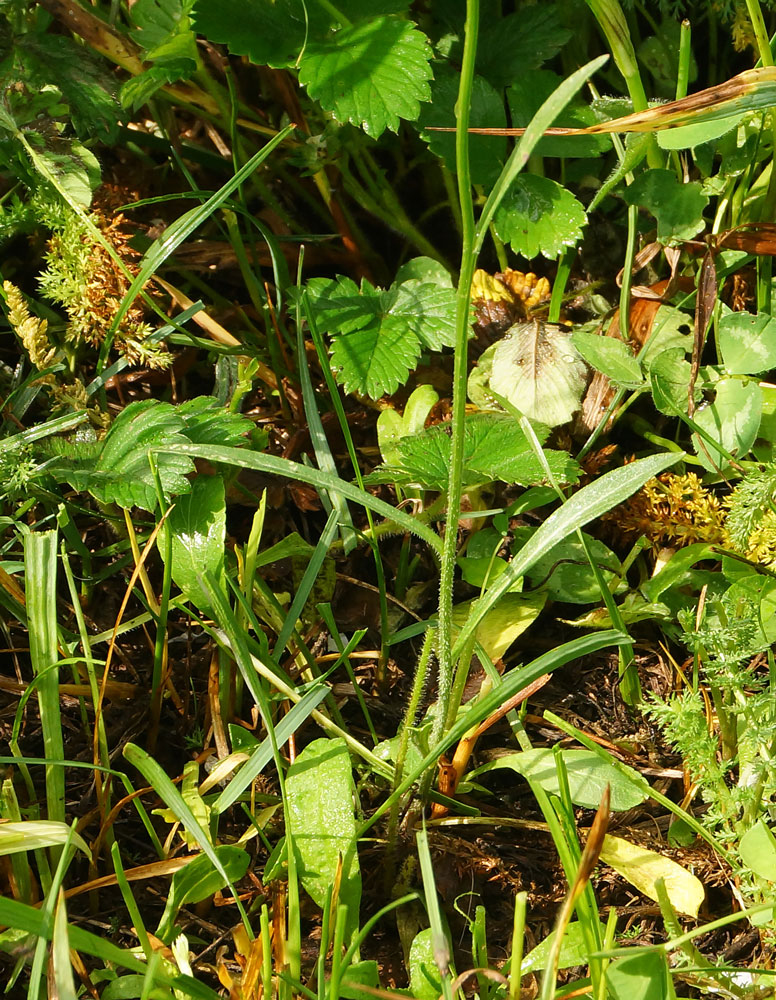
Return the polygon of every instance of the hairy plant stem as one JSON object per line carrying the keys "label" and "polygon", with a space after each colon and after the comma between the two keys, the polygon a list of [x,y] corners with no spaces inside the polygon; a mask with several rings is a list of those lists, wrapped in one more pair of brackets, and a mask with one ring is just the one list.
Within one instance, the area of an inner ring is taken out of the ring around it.
{"label": "hairy plant stem", "polygon": [[[422,695],[426,685],[435,636],[435,631],[429,628],[426,632],[416,667],[410,696],[400,730],[399,741],[395,759],[395,767],[392,792],[402,783],[411,730],[415,723]],[[400,799],[396,798],[392,804],[389,817],[385,860],[386,866],[385,887],[387,893],[394,889],[396,864],[398,827]]]}
{"label": "hairy plant stem", "polygon": [[444,731],[446,714],[452,687],[454,667],[452,648],[453,587],[462,486],[467,363],[467,347],[471,286],[476,261],[475,240],[476,236],[469,161],[469,135],[470,108],[479,22],[479,0],[467,0],[464,49],[456,111],[456,167],[461,220],[462,248],[456,307],[456,325],[452,405],[450,473],[448,483],[448,507],[446,528],[443,542],[439,599],[439,626],[437,647],[438,669],[438,698],[439,706],[432,733],[432,745],[438,741]]}

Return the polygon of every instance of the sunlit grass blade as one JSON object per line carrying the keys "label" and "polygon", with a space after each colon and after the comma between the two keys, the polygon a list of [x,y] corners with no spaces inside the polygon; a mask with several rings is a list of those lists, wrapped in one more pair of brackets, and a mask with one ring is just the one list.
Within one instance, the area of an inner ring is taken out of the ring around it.
{"label": "sunlit grass blade", "polygon": [[232,883],[211,843],[208,833],[204,830],[179,791],[157,761],[138,746],[130,742],[125,747],[123,753],[128,762],[137,768],[165,804],[174,814],[207,857],[229,887],[249,936],[253,936],[249,921]]}
{"label": "sunlit grass blade", "polygon": [[[435,553],[441,550],[441,541],[435,532],[421,521],[343,480],[319,470],[272,455],[237,448],[193,444],[188,445],[176,445],[176,451],[211,461],[252,469],[307,483],[321,489],[340,492],[346,498],[354,501],[395,523],[399,528],[412,533],[427,543]],[[160,453],[164,453],[164,449],[159,449]]]}
{"label": "sunlit grass blade", "polygon": [[[28,532],[24,538],[25,577],[30,653],[33,670],[38,680],[37,692],[45,756],[54,760],[61,760],[65,757],[60,715],[57,634],[56,584],[57,576],[57,532],[53,530],[44,532]],[[65,776],[63,768],[53,765],[46,765],[46,780],[47,819],[65,822]]]}
{"label": "sunlit grass blade", "polygon": [[167,228],[145,253],[136,276],[126,293],[115,316],[107,339],[110,340],[146,282],[161,265],[192,233],[220,207],[229,197],[291,133],[295,127],[292,122],[276,135],[252,157],[216,192],[203,204],[185,213]]}

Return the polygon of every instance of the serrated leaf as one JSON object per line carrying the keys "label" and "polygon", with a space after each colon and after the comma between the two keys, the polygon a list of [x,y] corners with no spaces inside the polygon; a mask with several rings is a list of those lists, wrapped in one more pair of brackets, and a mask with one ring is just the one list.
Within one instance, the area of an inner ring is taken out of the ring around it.
{"label": "serrated leaf", "polygon": [[[70,469],[63,467],[55,469],[60,478],[70,483],[75,489],[89,491],[102,503],[115,503],[125,508],[136,506],[151,511],[157,506],[157,496],[148,455],[149,451],[188,444],[188,440],[182,433],[183,421],[172,405],[154,400],[142,400],[129,405],[117,417],[105,438],[101,451],[93,469]],[[168,452],[158,452],[156,462],[166,496],[188,492],[191,487],[186,476],[195,469],[190,456]]]}
{"label": "serrated leaf", "polygon": [[[715,387],[716,395],[713,403],[697,411],[694,416],[695,422],[707,432],[713,440],[717,441],[735,458],[743,458],[753,445],[759,429],[762,413],[762,392],[756,381],[743,381],[733,378],[720,380]],[[701,441],[694,433],[693,445],[701,464],[710,472],[727,467],[728,459],[707,440]]]}
{"label": "serrated leaf", "polygon": [[615,383],[626,388],[639,388],[645,383],[639,363],[625,343],[615,338],[580,330],[572,333],[572,341],[582,356],[592,367],[606,375]]}
{"label": "serrated leaf", "polygon": [[[538,70],[528,74],[523,70],[506,82],[511,84],[507,92],[512,124],[516,127],[526,127],[542,105],[562,82],[562,77],[550,70]],[[536,144],[534,155],[565,158],[572,157],[597,157],[611,148],[611,139],[607,136],[546,136]],[[600,114],[577,96],[566,105],[554,121],[554,127],[582,128],[592,125],[601,120]]]}
{"label": "serrated leaf", "polygon": [[555,258],[565,247],[574,247],[582,236],[582,227],[586,224],[587,218],[583,206],[568,190],[549,178],[522,173],[516,179],[497,210],[493,220],[498,237],[508,243],[514,251],[530,260],[540,254],[549,258]]}
{"label": "serrated leaf", "polygon": [[[594,809],[598,807],[606,787],[610,788],[610,806],[613,811],[624,811],[634,808],[644,802],[648,797],[642,786],[641,776],[634,770],[623,765],[616,766],[605,761],[596,753],[581,749],[562,750],[563,760],[567,771],[570,795],[573,803],[584,808]],[[554,752],[552,749],[537,748],[500,757],[476,769],[470,777],[500,769],[510,769],[538,784],[548,793],[561,795]]]}
{"label": "serrated leaf", "polygon": [[350,758],[345,740],[337,739],[316,739],[299,754],[289,768],[286,780],[288,818],[299,861],[299,876],[306,891],[320,907],[324,905],[329,887],[333,884],[339,865],[343,864],[339,901],[348,907],[346,939],[359,927],[361,888],[361,877],[356,846],[357,833],[354,810],[355,789]]}
{"label": "serrated leaf", "polygon": [[115,141],[122,113],[115,96],[115,83],[109,72],[93,55],[89,49],[77,44],[69,37],[38,32],[28,32],[14,38],[15,58],[24,62],[26,80],[29,84],[41,86],[54,83],[68,104],[70,120],[79,136],[96,137],[108,143]]}
{"label": "serrated leaf", "polygon": [[709,201],[699,182],[680,183],[673,171],[660,168],[646,170],[636,178],[633,183],[623,190],[622,196],[627,204],[643,206],[657,219],[657,240],[664,244],[692,239],[704,226],[703,212]]}
{"label": "serrated leaf", "polygon": [[[533,485],[545,481],[544,470],[519,427],[511,417],[496,413],[480,413],[469,416],[465,419],[463,474],[465,488],[495,480],[524,485]],[[388,480],[440,491],[446,490],[448,484],[451,442],[445,427],[438,425],[411,437],[403,437],[397,444],[399,467],[383,470]],[[576,480],[580,469],[566,453],[547,449],[543,452],[554,474],[563,482]],[[386,481],[378,469],[378,478],[368,476],[367,481]],[[538,429],[540,439],[547,436],[547,430]]]}
{"label": "serrated leaf", "polygon": [[225,881],[223,874],[215,868],[212,861],[205,854],[201,854],[173,874],[164,912],[157,929],[156,936],[166,943],[170,944],[169,939],[174,930],[173,923],[181,907],[189,903],[196,903],[207,899],[226,886],[230,882],[234,884],[245,875],[250,861],[250,856],[241,848],[230,845],[221,845],[214,848],[214,852],[228,877]]}
{"label": "serrated leaf", "polygon": [[197,31],[212,41],[225,44],[233,55],[248,56],[253,63],[278,68],[293,67],[310,31],[316,37],[325,33],[331,25],[330,16],[320,3],[307,4],[302,0],[251,0],[250,4],[242,0],[197,0],[192,11],[192,20]]}
{"label": "serrated leaf", "polygon": [[362,127],[367,134],[377,139],[386,128],[396,132],[401,119],[416,120],[420,112],[420,102],[431,100],[430,82],[432,75],[429,63],[431,51],[425,36],[410,23],[397,17],[383,16],[343,27],[324,40],[308,42],[301,60],[299,78],[311,97],[316,100],[340,122],[347,122]]}
{"label": "serrated leaf", "polygon": [[396,299],[390,310],[392,315],[405,317],[408,324],[426,348],[439,351],[444,347],[453,347],[455,343],[456,301],[456,291],[450,286],[440,286],[411,278],[395,286],[397,294]]}
{"label": "serrated leaf", "polygon": [[680,912],[696,918],[705,894],[703,885],[696,877],[669,858],[620,838],[606,835],[599,859],[609,865],[643,894],[658,902],[656,882],[662,878],[669,898],[674,908]]}
{"label": "serrated leaf", "polygon": [[587,379],[586,366],[567,333],[557,326],[536,321],[528,323],[516,324],[496,346],[493,357],[490,387],[506,399],[528,418],[552,427],[566,423],[579,408]]}
{"label": "serrated leaf", "polygon": [[[424,130],[430,126],[445,128],[455,121],[455,105],[458,95],[460,76],[445,63],[434,67],[434,79],[431,85],[431,103],[423,106],[418,123]],[[470,167],[472,182],[490,188],[498,177],[506,157],[507,146],[505,138],[494,136],[470,144]],[[470,114],[471,127],[504,127],[507,123],[502,96],[482,76],[475,76],[473,81]],[[438,131],[424,131],[420,135],[428,144],[431,151],[441,158],[449,170],[456,171],[455,134]]]}
{"label": "serrated leaf", "polygon": [[481,25],[477,56],[477,70],[496,87],[504,87],[533,70],[554,56],[572,36],[572,32],[562,24],[556,4],[543,2],[532,6],[522,6],[519,12],[487,20]]}
{"label": "serrated leaf", "polygon": [[722,360],[728,374],[758,374],[776,368],[776,320],[766,313],[754,315],[744,312],[734,312],[723,316],[719,323],[718,342]]}
{"label": "serrated leaf", "polygon": [[187,79],[196,71],[198,59],[195,36],[190,24],[191,0],[138,0],[130,7],[130,17],[136,29],[131,36],[145,52],[145,61],[152,64],[147,70],[125,82],[120,90],[123,105],[136,109],[144,103],[162,86],[183,79]]}
{"label": "serrated leaf", "polygon": [[178,499],[160,532],[159,550],[164,558],[166,533],[172,532],[172,578],[183,593],[200,611],[207,612],[210,607],[207,590],[202,583],[203,574],[209,570],[216,580],[220,580],[223,571],[226,524],[225,493],[223,480],[218,476],[199,476],[193,482],[190,493]]}
{"label": "serrated leaf", "polygon": [[226,446],[237,446],[246,443],[247,436],[254,427],[253,421],[241,414],[232,412],[226,408],[222,407],[214,397],[206,396],[199,396],[188,400],[180,405],[177,412],[183,420],[183,433],[191,442],[201,444],[218,444]]}
{"label": "serrated leaf", "polygon": [[359,289],[351,279],[340,277],[336,279],[312,279],[307,285],[309,300],[320,328],[332,336],[331,355],[335,376],[348,392],[357,392],[376,398],[393,391],[404,383],[419,358],[422,346],[438,349],[454,342],[455,294],[454,289],[412,279],[393,286],[387,291],[375,288],[364,279]]}

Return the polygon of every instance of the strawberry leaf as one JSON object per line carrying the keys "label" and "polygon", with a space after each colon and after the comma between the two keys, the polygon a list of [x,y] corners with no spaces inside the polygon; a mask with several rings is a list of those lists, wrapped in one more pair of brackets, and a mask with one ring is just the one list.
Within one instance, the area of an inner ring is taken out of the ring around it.
{"label": "strawberry leaf", "polygon": [[375,398],[394,391],[404,383],[424,348],[438,350],[454,343],[455,293],[452,287],[412,278],[383,291],[363,279],[360,289],[351,279],[341,276],[335,279],[313,279],[307,283],[307,293],[319,327],[332,338],[331,359],[335,376],[347,392],[355,392]]}
{"label": "strawberry leaf", "polygon": [[433,77],[429,64],[431,50],[425,36],[410,23],[395,16],[383,16],[342,27],[326,39],[309,41],[302,57],[299,78],[312,98],[316,100],[340,122],[348,122],[361,127],[373,138],[379,137],[386,128],[397,132],[400,119],[416,120],[420,112],[420,102],[431,100],[429,80]]}
{"label": "strawberry leaf", "polygon": [[509,243],[514,251],[530,260],[540,254],[553,259],[566,247],[573,247],[582,236],[582,228],[586,222],[586,214],[582,205],[568,190],[549,178],[523,173],[518,176],[496,213],[494,223],[499,238]]}

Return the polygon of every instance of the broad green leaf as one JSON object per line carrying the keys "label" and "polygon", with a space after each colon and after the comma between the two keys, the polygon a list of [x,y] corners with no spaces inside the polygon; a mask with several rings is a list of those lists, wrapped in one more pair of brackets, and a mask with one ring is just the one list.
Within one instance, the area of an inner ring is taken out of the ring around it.
{"label": "broad green leaf", "polygon": [[85,210],[90,206],[93,192],[100,184],[101,178],[99,163],[93,153],[76,139],[50,146],[39,133],[28,133],[26,137],[27,149],[37,171],[48,181],[50,175],[54,178],[62,191],[75,206]]}
{"label": "broad green leaf", "polygon": [[157,496],[148,453],[159,450],[158,471],[166,496],[189,492],[190,485],[186,475],[194,470],[193,462],[188,456],[178,453],[178,446],[188,443],[182,432],[185,424],[173,405],[150,399],[132,403],[119,414],[105,437],[98,459],[92,468],[55,467],[53,471],[76,489],[90,492],[103,503],[115,503],[125,508],[136,506],[151,511],[157,506]]}
{"label": "broad green leaf", "polygon": [[431,49],[425,36],[409,22],[396,17],[383,16],[342,27],[323,41],[313,40],[304,48],[298,77],[311,97],[338,120],[359,126],[374,139],[387,128],[396,133],[401,119],[416,120],[420,112],[420,102],[430,100],[431,94],[429,82],[432,77],[430,65]]}
{"label": "broad green leaf", "polygon": [[420,433],[431,410],[440,397],[430,384],[416,387],[405,405],[404,413],[400,415],[397,411],[389,407],[381,411],[377,421],[377,434],[380,451],[384,462],[388,465],[398,466],[400,462],[398,442],[404,437]]}
{"label": "broad green leaf", "polygon": [[665,953],[661,951],[633,948],[632,954],[617,958],[609,964],[606,970],[606,982],[612,1000],[657,1000],[671,995],[668,991],[668,978],[670,974],[667,966]]}
{"label": "broad green leaf", "polygon": [[442,993],[442,985],[440,973],[435,961],[431,927],[419,932],[414,938],[410,947],[409,962],[410,992],[413,1000],[437,1000]]}
{"label": "broad green leaf", "polygon": [[577,492],[561,507],[546,519],[510,563],[508,569],[475,605],[469,620],[457,640],[455,648],[456,654],[470,638],[482,617],[545,552],[570,534],[622,502],[638,490],[650,479],[669,468],[683,457],[683,452],[655,455],[635,461],[605,474]]}
{"label": "broad green leaf", "polygon": [[190,441],[200,444],[217,444],[231,446],[247,443],[247,437],[256,425],[250,419],[239,413],[234,413],[219,404],[215,398],[210,396],[198,396],[188,400],[178,406],[177,413],[183,420],[183,432]]}
{"label": "broad green leaf", "polygon": [[170,944],[170,937],[174,929],[173,925],[180,908],[188,903],[196,903],[209,898],[229,883],[234,884],[245,875],[250,861],[250,856],[238,846],[220,845],[213,849],[229,879],[224,880],[224,875],[215,868],[212,862],[205,854],[201,854],[173,874],[165,908],[155,935],[166,943]]}
{"label": "broad green leaf", "polygon": [[682,126],[673,129],[657,132],[657,139],[658,145],[665,150],[675,150],[695,147],[701,144],[715,140],[733,129],[741,122],[743,115],[739,114],[730,117],[707,122]]}
{"label": "broad green leaf", "polygon": [[219,580],[223,571],[226,522],[225,493],[223,479],[219,476],[199,476],[194,479],[190,493],[179,498],[161,529],[158,548],[161,555],[165,556],[165,538],[168,531],[172,533],[172,578],[183,593],[199,610],[206,611],[209,607],[207,592],[201,581],[204,571],[209,571]]}
{"label": "broad green leaf", "polygon": [[144,61],[151,64],[149,69],[125,82],[121,91],[123,105],[137,109],[144,103],[163,85],[182,79],[187,79],[196,71],[198,60],[196,38],[188,20],[193,0],[136,0],[129,9],[130,18],[135,27],[131,37],[144,51]]}
{"label": "broad green leaf", "polygon": [[329,739],[314,740],[296,758],[289,768],[286,781],[288,819],[299,861],[298,870],[302,885],[319,907],[324,905],[328,889],[332,885],[341,859],[343,867],[339,901],[348,906],[347,939],[358,929],[360,916],[361,876],[356,845],[356,827],[354,809],[355,790],[350,757],[345,741],[339,738]]}
{"label": "broad green leaf", "polygon": [[[563,80],[559,75],[549,70],[541,69],[529,74],[523,70],[512,77],[507,94],[513,126],[525,127],[542,104],[554,91]],[[546,136],[539,141],[534,152],[537,156],[558,157],[597,157],[611,148],[611,139],[607,136]],[[576,128],[588,126],[598,122],[601,116],[580,98],[576,96],[557,116],[552,125]],[[530,10],[541,10],[539,6],[522,10],[517,16],[521,18]]]}
{"label": "broad green leaf", "polygon": [[742,864],[756,875],[772,883],[776,883],[776,838],[763,820],[759,819],[754,825],[744,833],[739,843],[738,851]]}
{"label": "broad green leaf", "polygon": [[685,355],[691,355],[693,347],[693,322],[691,316],[672,306],[660,305],[655,313],[651,332],[646,344],[639,354],[639,362],[647,372],[651,369],[652,365],[659,361],[668,350],[680,348]]}
{"label": "broad green leaf", "polygon": [[[688,412],[689,387],[691,372],[690,363],[685,360],[684,350],[680,348],[673,348],[665,351],[663,356],[653,361],[649,369],[650,386],[655,407],[662,413],[674,417]],[[695,397],[699,399],[700,393],[696,386]]]}
{"label": "broad green leaf", "polygon": [[708,196],[703,193],[699,182],[682,183],[677,178],[675,172],[667,169],[657,168],[647,170],[641,174],[623,191],[622,196],[626,203],[645,207],[657,219],[657,240],[663,244],[692,239],[704,226],[703,212],[708,203]]}
{"label": "broad green leaf", "polygon": [[[743,381],[731,378],[720,380],[715,387],[716,394],[714,402],[695,412],[694,421],[735,458],[743,458],[753,445],[759,429],[762,409],[762,393],[756,381]],[[722,453],[706,440],[701,440],[694,433],[693,444],[697,455],[702,465],[709,471],[728,466],[728,460]]]}
{"label": "broad green leaf", "polygon": [[272,475],[277,475],[309,483],[320,488],[339,492],[346,498],[364,506],[420,538],[438,554],[441,550],[440,538],[431,528],[399,509],[334,475],[272,455],[234,448],[187,443],[176,449],[176,453],[241,467],[254,469]]}
{"label": "broad green leaf", "polygon": [[[563,969],[580,965],[587,965],[589,960],[589,945],[583,924],[578,921],[572,921],[565,927],[559,958],[558,968]],[[521,974],[525,975],[545,968],[556,936],[557,931],[553,930],[523,958],[521,966]],[[601,939],[604,937],[605,927],[601,924]]]}
{"label": "broad green leaf", "polygon": [[94,56],[90,48],[76,43],[73,38],[39,31],[29,31],[13,37],[15,61],[24,65],[24,75],[28,84],[41,87],[54,83],[67,103],[69,116],[74,128],[80,137],[91,136],[111,144],[116,138],[122,114],[115,96],[115,81],[105,64]]}
{"label": "broad green leaf", "polygon": [[[613,811],[626,811],[643,803],[648,797],[641,786],[642,780],[638,772],[624,766],[616,767],[591,751],[582,749],[562,750],[563,760],[567,770],[571,799],[574,804],[589,809],[597,809],[606,787],[610,787],[610,806]],[[556,795],[560,794],[554,750],[537,748],[500,757],[476,769],[470,776],[474,777],[494,770],[507,769],[515,771],[527,779],[540,785],[545,791]],[[625,771],[633,776],[631,780],[627,777]]]}
{"label": "broad green leaf", "polygon": [[587,368],[569,336],[559,327],[537,321],[516,324],[502,340],[497,343],[493,358],[490,385],[493,390],[505,398],[529,419],[553,427],[568,422],[580,406],[587,379]]}
{"label": "broad green leaf", "polygon": [[[542,63],[552,58],[566,43],[572,35],[570,29],[562,24],[557,4],[543,2],[535,5],[521,7],[519,12],[500,17],[483,19],[480,28],[477,52],[477,70],[496,87],[503,87],[522,77],[533,80],[537,77],[536,71]],[[534,111],[550,93],[542,96]]]}
{"label": "broad green leaf", "polygon": [[64,845],[69,839],[72,845],[91,859],[91,853],[88,846],[79,834],[71,830],[70,826],[64,822],[35,820],[37,821],[0,822],[0,856],[12,854],[24,851]]}
{"label": "broad green leaf", "polygon": [[[544,469],[527,442],[520,428],[512,418],[502,413],[479,413],[466,417],[465,426],[463,486],[473,486],[496,480],[523,485],[542,483],[545,479]],[[443,425],[437,425],[413,436],[404,436],[396,443],[400,463],[394,468],[380,468],[366,479],[367,483],[387,481],[441,491],[447,488],[452,440]],[[577,480],[579,469],[566,453],[547,449],[544,453],[555,476],[565,482]],[[546,438],[547,430],[539,428],[539,438]]]}
{"label": "broad green leaf", "polygon": [[627,344],[615,338],[591,333],[587,331],[580,330],[573,333],[571,338],[574,345],[585,360],[598,371],[606,375],[619,386],[632,389],[639,388],[645,383],[639,362],[633,355]]}
{"label": "broad green leaf", "polygon": [[[502,658],[515,639],[521,634],[534,622],[541,612],[546,602],[546,595],[542,593],[508,593],[491,609],[477,627],[476,639],[494,662]],[[453,610],[453,620],[456,630],[467,621],[474,601],[470,601],[455,606]]]}
{"label": "broad green leaf", "polygon": [[[537,560],[527,575],[533,587],[543,587],[556,600],[574,604],[586,604],[598,602],[603,599],[595,574],[588,561],[583,545],[576,536],[570,536],[547,552]],[[602,541],[586,535],[587,544],[607,584],[612,582],[621,572],[620,560]]]}
{"label": "broad green leaf", "polygon": [[436,349],[451,343],[454,332],[455,296],[453,289],[411,279],[386,290],[376,288],[363,279],[360,289],[350,278],[340,277],[336,279],[312,279],[307,286],[309,300],[320,328],[332,337],[331,354],[335,376],[348,392],[358,392],[374,398],[393,392],[404,383],[419,357],[423,346]]}
{"label": "broad green leaf", "polygon": [[[447,63],[434,66],[434,79],[431,85],[431,103],[423,105],[417,125],[426,130],[429,126],[445,128],[455,121],[455,103],[457,99],[460,77]],[[490,188],[497,178],[506,157],[507,146],[505,138],[496,136],[470,143],[470,168],[472,182]],[[506,123],[503,96],[482,76],[475,76],[472,87],[470,121],[472,126],[504,127]],[[450,171],[456,172],[455,133],[436,131],[423,131],[421,135],[433,153],[440,157]]]}
{"label": "broad green leaf", "polygon": [[722,317],[719,324],[718,341],[722,361],[726,370],[730,374],[753,375],[768,371],[776,366],[776,319],[765,313],[754,315],[744,312],[732,312]]}
{"label": "broad green leaf", "polygon": [[662,878],[670,901],[677,911],[696,918],[705,894],[703,885],[696,877],[671,859],[621,838],[606,835],[600,856],[601,861],[609,865],[648,898],[659,901],[655,883]]}
{"label": "broad green leaf", "polygon": [[253,0],[247,4],[241,0],[197,0],[193,9],[192,16],[196,30],[214,42],[226,44],[232,54],[248,57],[253,63],[278,68],[294,66],[310,31],[316,37],[323,37],[331,25],[331,17],[327,9],[318,3],[307,4],[302,0]]}
{"label": "broad green leaf", "polygon": [[[371,990],[380,989],[378,962],[374,960],[363,960],[350,964],[339,987],[339,994],[347,1000],[373,1000],[374,994]],[[370,987],[370,992],[360,988],[362,986]]]}
{"label": "broad green leaf", "polygon": [[530,260],[540,254],[553,259],[565,248],[575,246],[582,236],[582,229],[586,223],[587,217],[583,206],[569,191],[552,179],[522,172],[515,180],[495,213],[494,224],[496,232],[500,239],[510,244],[514,251]]}

